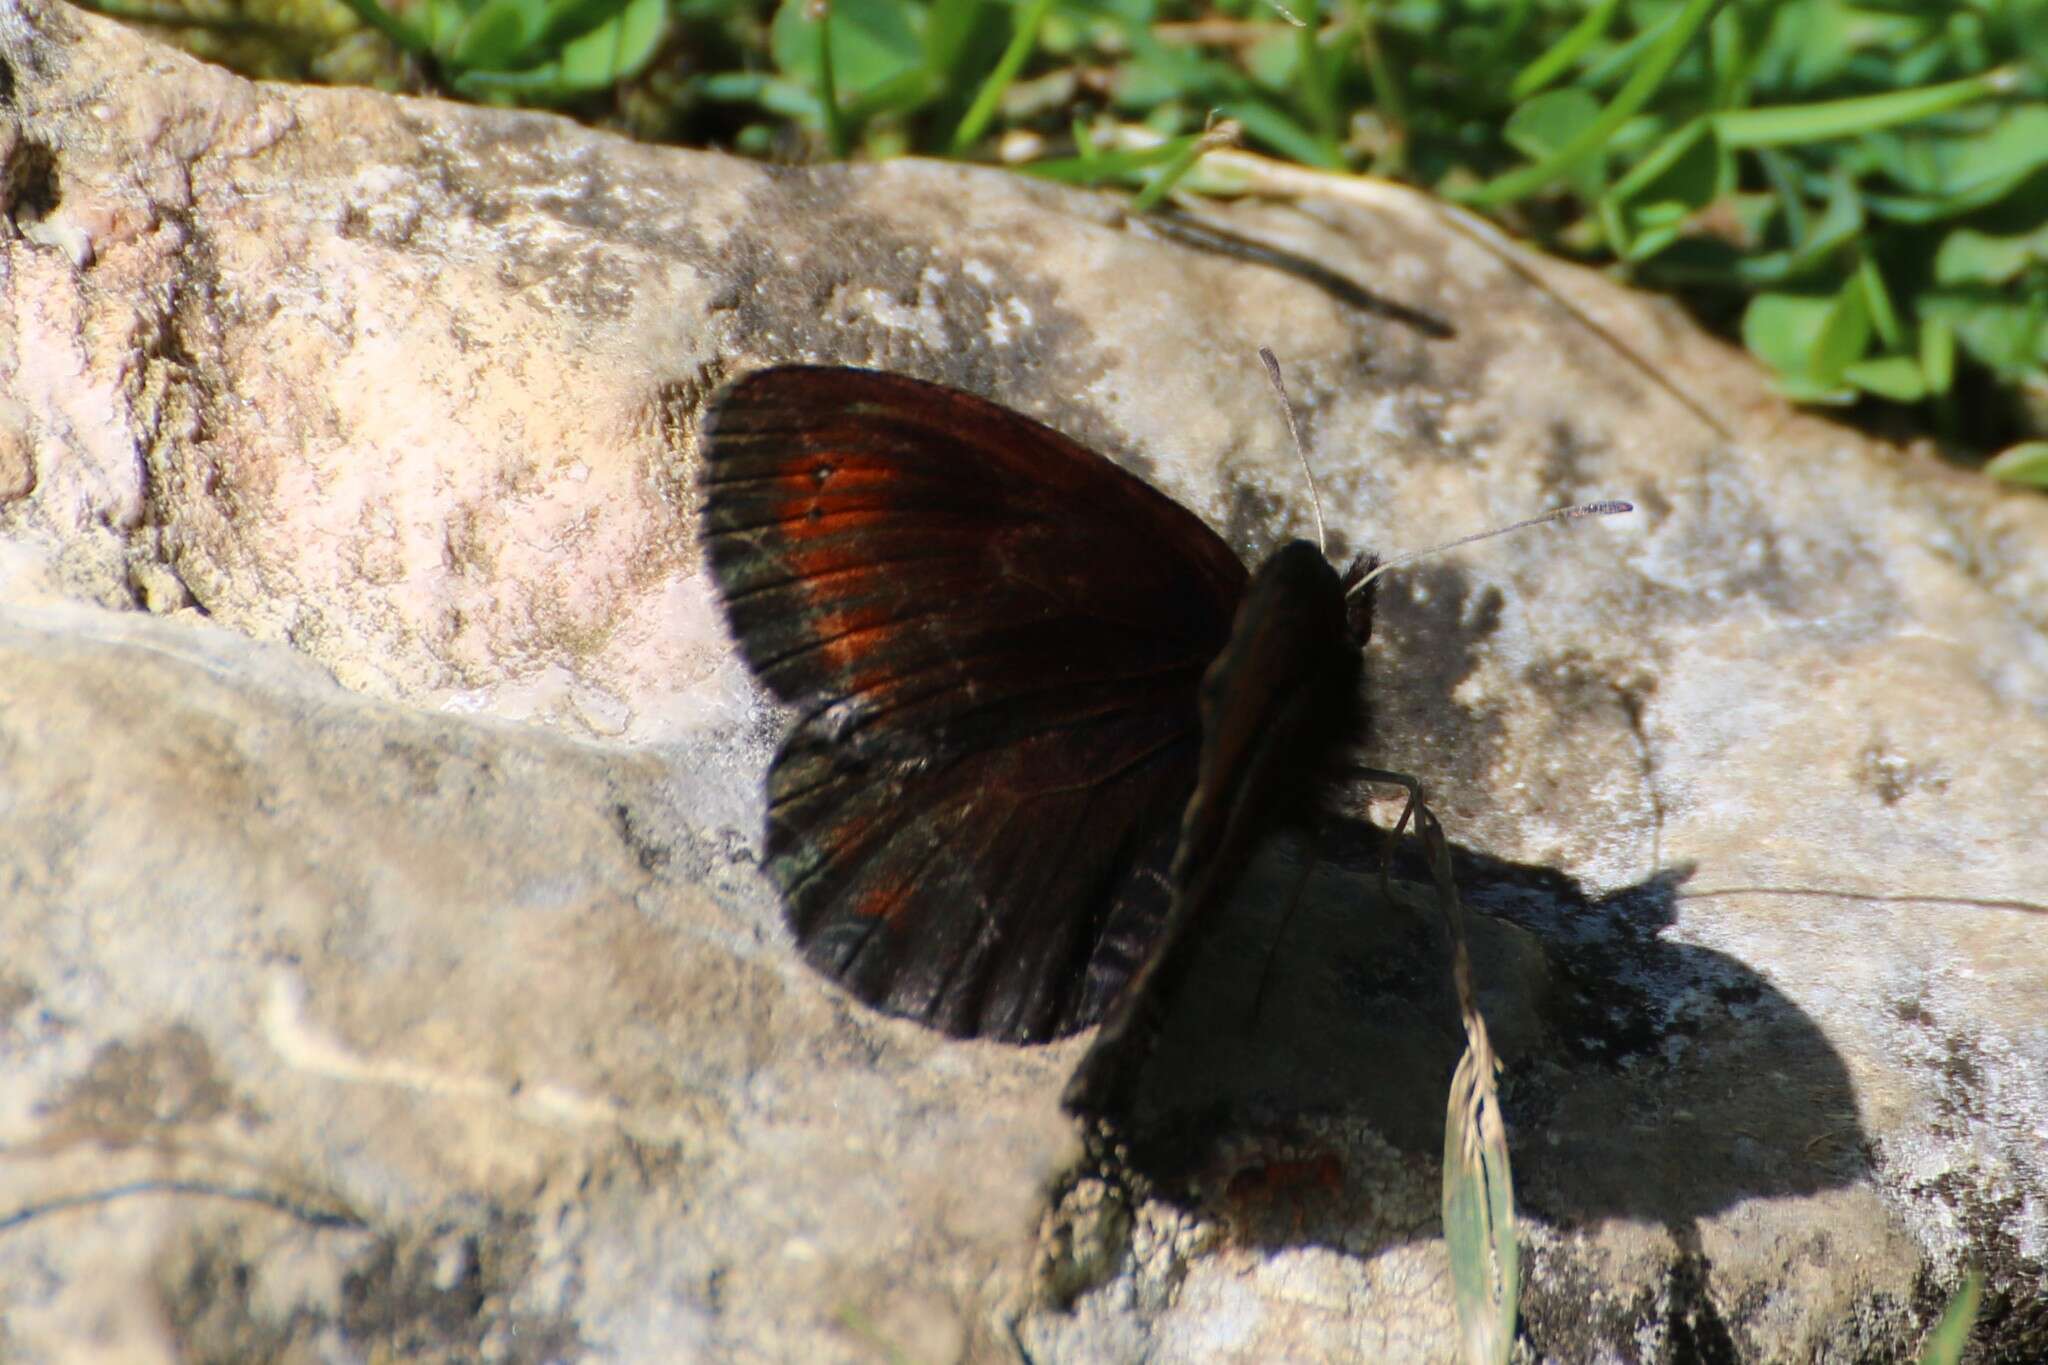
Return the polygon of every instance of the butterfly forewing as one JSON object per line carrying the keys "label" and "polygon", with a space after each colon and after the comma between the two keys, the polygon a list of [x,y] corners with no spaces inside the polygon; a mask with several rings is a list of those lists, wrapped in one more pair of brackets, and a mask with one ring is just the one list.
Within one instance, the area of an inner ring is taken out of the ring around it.
{"label": "butterfly forewing", "polygon": [[1195,516],[1101,457],[1034,421],[958,391],[876,371],[790,366],[750,374],[712,400],[703,436],[704,541],[732,630],[751,669],[800,715],[770,769],[767,865],[809,961],[873,1004],[956,1033],[1032,1041],[1070,1032],[1098,1018],[1165,915],[1165,879],[1200,752],[1196,682],[1225,642],[1246,575],[1236,558]]}

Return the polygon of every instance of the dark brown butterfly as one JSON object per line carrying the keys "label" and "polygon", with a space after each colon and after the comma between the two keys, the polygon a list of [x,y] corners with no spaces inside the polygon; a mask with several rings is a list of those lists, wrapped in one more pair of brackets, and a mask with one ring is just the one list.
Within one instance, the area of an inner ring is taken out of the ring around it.
{"label": "dark brown butterfly", "polygon": [[1168,497],[1058,432],[982,398],[899,375],[849,368],[781,366],[748,374],[711,400],[702,435],[703,539],[732,632],[754,674],[800,713],[769,771],[765,867],[808,962],[868,1003],[956,1035],[1037,1043],[1106,1021],[1065,1096],[1071,1111],[1102,1114],[1121,1107],[1205,924],[1233,887],[1255,842],[1278,825],[1307,815],[1366,725],[1362,651],[1372,624],[1371,556],[1340,574],[1312,543],[1288,543],[1250,575],[1219,536]]}

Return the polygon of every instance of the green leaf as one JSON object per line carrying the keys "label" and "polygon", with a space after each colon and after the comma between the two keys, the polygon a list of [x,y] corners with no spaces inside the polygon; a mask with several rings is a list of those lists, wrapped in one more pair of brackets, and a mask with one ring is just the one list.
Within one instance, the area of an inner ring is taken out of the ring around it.
{"label": "green leaf", "polygon": [[1977,186],[1968,191],[1951,195],[1899,196],[1870,193],[1863,196],[1873,214],[1903,224],[1914,225],[1934,223],[1968,214],[2004,199],[2026,179],[2023,173]]}
{"label": "green leaf", "polygon": [[563,91],[588,91],[609,87],[638,74],[658,50],[667,28],[667,0],[629,0],[616,17],[565,44],[559,64]]}
{"label": "green leaf", "polygon": [[1734,267],[1737,278],[1753,286],[1785,283],[1836,267],[1836,254],[1861,236],[1865,225],[1862,196],[1846,178],[1838,178],[1830,187],[1830,196],[1821,217],[1814,219],[1792,213],[1787,203],[1788,233],[1795,243],[1789,250],[1747,256]]}
{"label": "green leaf", "polygon": [[1122,62],[1112,69],[1111,102],[1117,109],[1125,111],[1152,110],[1177,97],[1180,87],[1172,74],[1144,60]]}
{"label": "green leaf", "polygon": [[454,67],[500,70],[515,66],[545,29],[547,20],[546,0],[487,0],[460,29],[444,58]]}
{"label": "green leaf", "polygon": [[1797,244],[1796,261],[1801,267],[1816,264],[1837,248],[1859,236],[1864,225],[1862,198],[1853,184],[1843,177],[1833,184],[1822,216],[1808,227],[1805,238]]}
{"label": "green leaf", "polygon": [[1742,324],[1742,338],[1747,349],[1779,374],[1805,374],[1833,302],[1827,297],[1765,293],[1754,296],[1745,312]]}
{"label": "green leaf", "polygon": [[706,75],[697,82],[695,90],[706,99],[716,102],[745,103],[758,102],[773,79],[759,72],[729,71]]}
{"label": "green leaf", "polygon": [[934,0],[927,19],[922,37],[924,63],[927,69],[938,74],[954,72],[975,33],[982,7],[981,0]]}
{"label": "green leaf", "polygon": [[1923,320],[1937,319],[1951,328],[1964,351],[2008,382],[2017,382],[2036,371],[2042,362],[2043,315],[2048,299],[2015,300],[1998,293],[1971,291],[1940,291],[1921,294],[1916,302],[1916,314]]}
{"label": "green leaf", "polygon": [[626,8],[628,0],[549,0],[546,22],[536,46],[543,49],[564,47],[571,41],[613,20]]}
{"label": "green leaf", "polygon": [[1995,236],[1969,228],[1959,228],[1947,234],[1935,255],[1935,278],[1941,285],[2004,284],[2033,263],[2048,259],[2048,225],[2013,236]]}
{"label": "green leaf", "polygon": [[1922,317],[1919,330],[1920,366],[1930,393],[1945,394],[1952,388],[1954,374],[1955,334],[1946,321],[1938,317]]}
{"label": "green leaf", "polygon": [[[922,45],[912,24],[913,8],[900,0],[832,0],[830,14],[833,78],[841,100],[853,99],[922,65]],[[808,0],[784,0],[771,25],[770,50],[780,72],[817,90],[822,86],[821,43],[823,24],[808,18]]]}
{"label": "green leaf", "polygon": [[1846,367],[1843,376],[1847,382],[1864,391],[1895,402],[1908,403],[1917,402],[1927,396],[1928,388],[1920,364],[1908,356],[1887,356],[1881,358],[1853,363]]}
{"label": "green leaf", "polygon": [[857,123],[885,113],[903,113],[918,109],[938,98],[943,92],[942,77],[920,66],[899,73],[868,88],[856,98],[847,101],[845,109],[850,121]]}
{"label": "green leaf", "polygon": [[2013,33],[2019,48],[2036,72],[2048,71],[2048,4],[2037,0],[2026,0],[2021,4],[2010,6],[2010,17]]}
{"label": "green leaf", "polygon": [[1873,328],[1882,347],[1887,350],[1903,350],[1905,343],[1905,335],[1881,272],[1874,257],[1865,251],[1858,262],[1857,282],[1862,290]]}
{"label": "green leaf", "polygon": [[1981,136],[1954,142],[1938,191],[1950,195],[1964,194],[1981,187],[2027,175],[2048,164],[2048,105],[2030,104],[2010,111]]}
{"label": "green leaf", "polygon": [[1844,381],[1848,367],[1862,357],[1868,348],[1872,333],[1872,323],[1867,295],[1859,280],[1851,279],[1835,296],[1815,340],[1807,373],[1823,385],[1836,386]]}
{"label": "green leaf", "polygon": [[1601,107],[1590,92],[1573,87],[1547,92],[1518,107],[1509,117],[1502,131],[1505,140],[1533,160],[1547,157],[1564,147],[1598,119]]}
{"label": "green leaf", "polygon": [[[1984,473],[2002,482],[2048,488],[2048,441],[2036,440],[2021,443],[2008,448],[1985,465]],[[1967,1336],[1967,1314],[1960,1334],[1957,1353],[1938,1357],[1929,1352],[1923,1359],[1953,1361],[1960,1357],[1959,1342]],[[1950,1319],[1944,1316],[1944,1328]],[[1957,1311],[1952,1304],[1950,1315]],[[1974,1312],[1974,1295],[1970,1307]]]}
{"label": "green leaf", "polygon": [[1805,241],[1809,232],[1804,191],[1799,179],[1797,167],[1790,156],[1772,149],[1762,149],[1755,153],[1757,165],[1763,172],[1778,211],[1782,215],[1786,237],[1795,247]]}
{"label": "green leaf", "polygon": [[1774,23],[1766,43],[1760,76],[1766,83],[1800,93],[1837,82],[1860,45],[1855,30],[1857,20],[1865,17],[1836,2],[1775,5]]}
{"label": "green leaf", "polygon": [[361,22],[402,49],[417,54],[425,54],[432,50],[431,36],[425,29],[392,13],[374,0],[344,0],[345,5]]}
{"label": "green leaf", "polygon": [[1838,405],[1854,401],[1857,392],[1845,382],[1842,372],[1868,341],[1868,320],[1860,290],[1853,279],[1845,290],[1831,296],[1760,294],[1753,299],[1744,316],[1742,330],[1745,346],[1774,371],[1774,383],[1781,393],[1798,402]]}
{"label": "green leaf", "polygon": [[1289,30],[1282,26],[1275,26],[1272,32],[1257,41],[1244,53],[1245,70],[1257,84],[1269,92],[1283,93],[1292,85],[1299,69],[1302,49]]}
{"label": "green leaf", "polygon": [[1773,378],[1772,387],[1782,396],[1792,402],[1805,405],[1842,407],[1855,404],[1860,392],[1848,384],[1823,385],[1805,376],[1779,375]]}
{"label": "green leaf", "polygon": [[[631,77],[643,69],[658,48],[667,28],[667,0],[628,0],[616,17],[565,44],[558,59],[522,69],[502,71],[479,70],[461,73],[452,83],[459,92],[472,96],[504,92],[533,103],[560,103]],[[771,108],[777,103],[771,92],[777,83],[757,73],[724,73],[705,79],[699,88],[707,99],[745,101]],[[815,102],[802,95],[804,114],[815,115]]]}

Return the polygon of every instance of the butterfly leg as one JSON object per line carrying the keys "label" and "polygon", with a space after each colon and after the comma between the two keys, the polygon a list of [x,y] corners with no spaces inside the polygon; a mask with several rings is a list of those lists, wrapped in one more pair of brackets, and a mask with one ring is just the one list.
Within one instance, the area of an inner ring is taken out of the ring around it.
{"label": "butterfly leg", "polygon": [[1260,1016],[1279,948],[1299,907],[1308,879],[1315,866],[1315,859],[1311,857],[1303,860],[1286,908],[1269,944],[1250,1010],[1248,1025],[1255,1026]]}
{"label": "butterfly leg", "polygon": [[1386,839],[1380,873],[1380,890],[1383,900],[1388,896],[1391,861],[1399,838],[1423,806],[1424,794],[1422,784],[1412,775],[1393,771],[1361,766],[1349,766],[1340,774],[1344,780],[1402,787],[1408,795],[1401,815]]}

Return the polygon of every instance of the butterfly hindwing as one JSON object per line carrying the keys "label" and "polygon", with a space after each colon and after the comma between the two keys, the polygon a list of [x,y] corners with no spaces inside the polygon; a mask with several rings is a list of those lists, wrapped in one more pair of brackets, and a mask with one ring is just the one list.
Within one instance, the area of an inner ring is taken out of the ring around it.
{"label": "butterfly hindwing", "polygon": [[1082,1116],[1127,1111],[1139,1076],[1193,962],[1205,926],[1229,899],[1258,840],[1277,826],[1308,816],[1316,806],[1329,765],[1363,736],[1362,646],[1371,626],[1369,598],[1359,611],[1347,602],[1345,583],[1316,546],[1297,540],[1277,551],[1252,575],[1227,643],[1204,677],[1200,691],[1201,750],[1196,787],[1185,811],[1169,876],[1170,911],[1146,960],[1114,1004],[1062,1095],[1067,1110]]}
{"label": "butterfly hindwing", "polygon": [[807,959],[868,1002],[954,1033],[1035,1042],[1093,1023],[1138,963],[1166,913],[1166,879],[1200,753],[1197,681],[1224,644],[1246,577],[1239,560],[1198,518],[1113,464],[1049,428],[974,396],[894,374],[790,365],[749,374],[712,400],[703,439],[704,542],[732,631],[751,669],[800,715],[770,768],[767,865]]}

